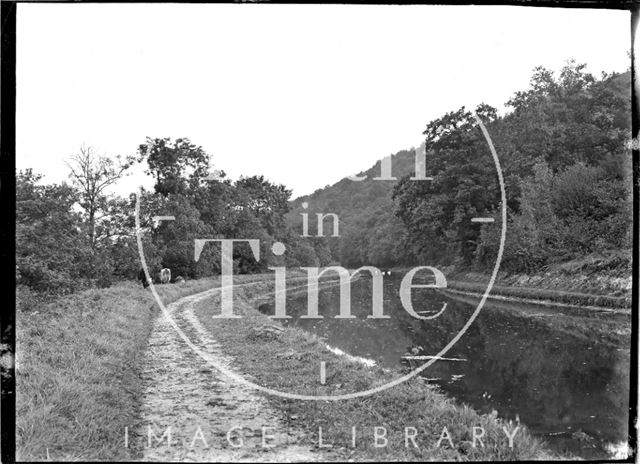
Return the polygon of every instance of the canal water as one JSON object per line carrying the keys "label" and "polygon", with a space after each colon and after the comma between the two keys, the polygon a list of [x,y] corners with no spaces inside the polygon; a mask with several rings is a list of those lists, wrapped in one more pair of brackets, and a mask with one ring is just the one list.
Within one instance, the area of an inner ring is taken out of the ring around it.
{"label": "canal water", "polygon": [[[457,401],[471,406],[481,413],[497,412],[500,417],[521,422],[556,451],[588,459],[611,458],[612,447],[626,442],[628,429],[630,320],[628,314],[622,314],[555,307],[529,306],[488,300],[473,324],[445,356],[421,373]],[[405,372],[425,361],[406,358],[436,355],[461,330],[480,300],[427,289],[414,289],[412,299],[415,311],[425,315],[437,314],[446,302],[447,307],[439,317],[431,320],[418,320],[409,315],[402,306],[399,295],[401,275],[384,276],[384,311],[390,319],[367,319],[372,307],[371,278],[363,278],[352,283],[351,306],[355,319],[334,319],[339,312],[339,286],[322,288],[319,295],[319,312],[324,319],[300,319],[307,310],[307,293],[298,293],[287,296],[287,314],[294,317],[284,322],[324,337],[327,344],[351,355],[373,360],[380,365]],[[274,314],[273,302],[260,305],[261,312]]]}

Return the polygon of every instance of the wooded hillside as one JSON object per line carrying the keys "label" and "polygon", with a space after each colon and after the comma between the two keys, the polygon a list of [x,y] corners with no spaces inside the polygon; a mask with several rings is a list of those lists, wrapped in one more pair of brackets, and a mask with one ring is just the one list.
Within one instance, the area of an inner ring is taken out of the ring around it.
{"label": "wooded hillside", "polygon": [[[498,153],[505,181],[508,212],[508,230],[502,269],[514,272],[533,272],[555,262],[565,261],[591,253],[630,248],[631,206],[631,155],[626,145],[630,137],[630,73],[603,75],[599,79],[586,72],[584,65],[569,61],[558,75],[541,67],[535,69],[528,89],[516,93],[506,104],[508,111],[501,116],[489,105],[480,105],[475,111],[485,124]],[[340,219],[340,238],[313,238],[315,250],[323,263],[338,262],[348,266],[373,265],[384,267],[426,263],[486,269],[494,265],[499,243],[500,223],[500,196],[497,174],[487,143],[470,111],[463,107],[428,123],[424,132],[426,148],[426,175],[433,177],[433,181],[413,181],[415,149],[403,150],[392,156],[393,175],[401,179],[397,181],[372,180],[381,173],[380,162],[365,172],[367,179],[358,182],[345,178],[334,185],[293,201],[289,221],[296,230],[301,230],[301,213],[309,212],[311,233],[315,233],[315,213],[337,213]],[[493,217],[496,222],[492,224],[471,223],[472,217]],[[305,211],[301,206],[304,201],[310,205]]]}

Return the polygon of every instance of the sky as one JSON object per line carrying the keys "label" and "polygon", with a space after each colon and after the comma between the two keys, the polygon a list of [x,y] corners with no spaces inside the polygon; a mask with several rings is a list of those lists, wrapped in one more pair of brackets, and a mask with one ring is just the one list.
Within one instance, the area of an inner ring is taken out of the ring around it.
{"label": "sky", "polygon": [[[526,89],[534,66],[542,65],[557,72],[570,57],[587,64],[587,70],[598,76],[603,71],[625,71],[630,65],[630,12],[620,11],[502,6],[414,6],[211,4],[19,4],[17,8],[17,50],[16,167],[43,173],[47,182],[65,181],[69,171],[64,162],[84,144],[107,156],[134,154],[147,137],[187,137],[211,155],[213,168],[223,170],[232,178],[260,174],[293,190],[293,197],[304,195],[366,169],[385,156],[420,144],[426,123],[448,111],[485,102],[504,112],[504,104],[516,91]],[[122,196],[153,182],[139,166],[113,190]]]}

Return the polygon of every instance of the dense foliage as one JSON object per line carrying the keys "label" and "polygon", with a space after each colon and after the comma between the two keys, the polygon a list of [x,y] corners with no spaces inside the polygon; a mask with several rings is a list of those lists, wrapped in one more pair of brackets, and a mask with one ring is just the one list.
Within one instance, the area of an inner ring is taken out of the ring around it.
{"label": "dense foliage", "polygon": [[[285,217],[288,211],[291,192],[281,185],[274,185],[261,176],[242,178],[235,182],[225,179],[224,172],[212,179],[208,178],[209,154],[185,138],[174,141],[167,139],[150,139],[139,147],[137,161],[148,163],[148,173],[155,178],[154,192],[140,191],[140,235],[148,268],[153,273],[164,267],[170,268],[174,277],[196,278],[220,273],[221,264],[220,245],[208,243],[197,262],[194,258],[195,239],[218,238],[259,239],[261,247],[258,261],[247,244],[234,245],[234,273],[261,272],[274,265],[317,265],[315,251],[288,228]],[[114,175],[114,170],[103,169],[109,163],[102,157],[78,157],[74,160],[81,159],[91,165],[71,173],[72,184],[43,185],[40,177],[29,170],[17,174],[17,283],[42,292],[65,293],[89,286],[106,286],[116,279],[131,279],[136,277],[141,267],[137,242],[135,218],[136,195],[125,198],[107,194],[105,190],[86,189],[87,180],[98,186]],[[286,258],[273,255],[270,247],[276,240],[286,244],[288,252]],[[176,220],[154,223],[154,216],[174,216]],[[123,175],[132,162],[130,157],[118,175]]]}
{"label": "dense foliage", "polygon": [[[598,80],[584,70],[584,66],[569,61],[558,76],[543,68],[535,69],[528,90],[516,93],[507,104],[509,111],[503,117],[487,104],[474,109],[486,127],[499,155],[506,191],[508,226],[502,269],[512,272],[535,272],[550,264],[597,252],[630,247],[631,201],[631,156],[625,142],[630,138],[630,73],[605,75]],[[366,172],[366,181],[345,180],[296,201],[289,219],[300,231],[302,214],[336,212],[340,217],[341,237],[320,239],[332,251],[327,260],[354,266],[369,264],[381,267],[419,263],[490,269],[495,262],[500,238],[500,192],[497,174],[488,145],[472,112],[463,107],[430,122],[425,128],[426,172],[433,180],[410,180],[414,173],[414,150],[400,152],[392,156],[393,174],[400,180],[373,180],[380,172],[380,162]],[[492,224],[471,223],[473,217],[492,217],[497,221]],[[302,201],[310,204],[307,210],[301,207]]]}

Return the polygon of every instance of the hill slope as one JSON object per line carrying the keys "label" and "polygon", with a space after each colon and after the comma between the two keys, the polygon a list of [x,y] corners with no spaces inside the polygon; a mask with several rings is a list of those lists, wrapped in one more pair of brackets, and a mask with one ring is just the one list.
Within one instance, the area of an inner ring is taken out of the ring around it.
{"label": "hill slope", "polygon": [[[366,180],[358,181],[345,178],[334,184],[292,201],[288,221],[295,231],[302,233],[303,213],[308,213],[309,234],[313,236],[317,235],[317,214],[335,213],[339,219],[339,238],[330,237],[333,231],[332,219],[327,217],[324,222],[324,238],[311,239],[322,264],[326,265],[330,262],[339,262],[346,266],[355,266],[365,263],[381,267],[386,267],[398,264],[408,259],[402,248],[402,243],[398,240],[404,233],[402,222],[393,214],[394,206],[391,193],[398,180],[373,180],[381,175],[381,160],[368,169],[357,174],[359,177],[366,176]],[[398,179],[415,172],[415,149],[403,150],[391,156],[392,167],[391,174]],[[308,203],[308,208],[303,208],[303,203]]]}
{"label": "hill slope", "polygon": [[[570,61],[557,77],[550,71],[538,67],[532,74],[530,89],[516,93],[508,103],[510,111],[502,116],[485,104],[475,109],[485,124],[498,150],[506,185],[509,229],[502,268],[512,273],[541,271],[549,266],[595,253],[627,249],[632,215],[630,201],[631,183],[629,151],[624,146],[630,131],[630,72],[606,75],[598,79],[587,73],[582,65]],[[499,228],[467,226],[473,216],[496,216],[500,206],[495,170],[485,141],[471,113],[462,107],[426,125],[427,175],[435,177],[433,182],[408,182],[401,179],[414,173],[415,149],[402,150],[392,156],[392,174],[399,180],[373,180],[381,175],[381,160],[359,175],[367,178],[359,182],[345,178],[334,184],[291,201],[287,221],[297,235],[303,235],[303,214],[307,214],[310,238],[302,239],[314,248],[319,266],[337,262],[344,266],[374,265],[381,268],[427,262],[452,264],[483,269],[495,261]],[[338,215],[340,237],[331,237],[332,217],[324,219],[324,237],[316,237],[318,213]]]}

